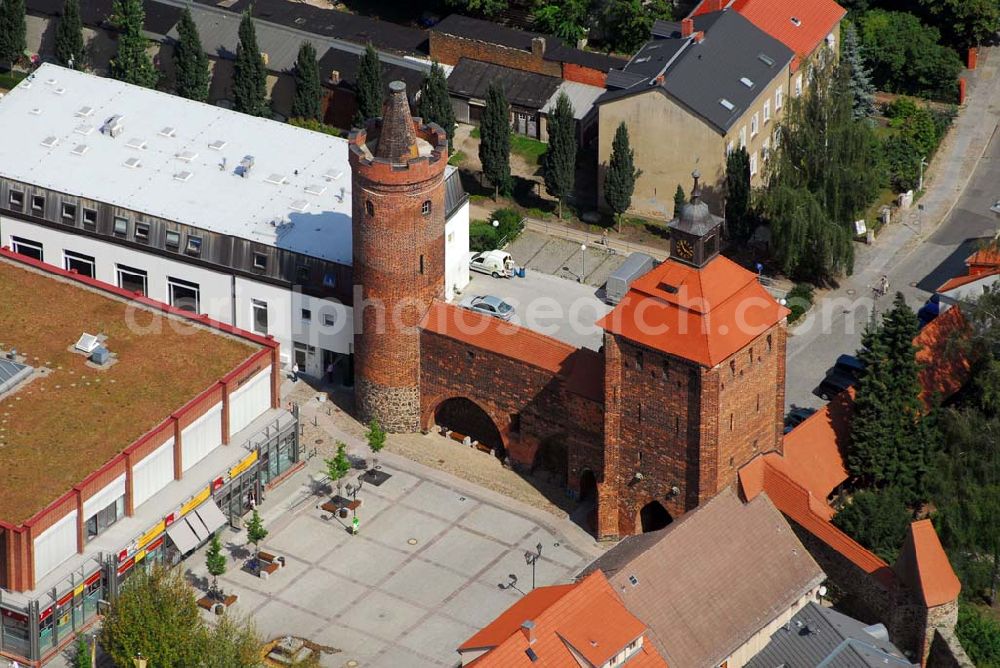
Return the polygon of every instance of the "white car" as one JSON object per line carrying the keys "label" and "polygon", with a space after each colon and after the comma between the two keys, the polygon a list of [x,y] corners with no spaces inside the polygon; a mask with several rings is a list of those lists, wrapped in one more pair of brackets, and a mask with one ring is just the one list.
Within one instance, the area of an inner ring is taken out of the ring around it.
{"label": "white car", "polygon": [[512,277],[514,274],[514,265],[512,257],[509,252],[498,250],[494,250],[474,254],[470,260],[470,269],[477,272],[491,275],[495,278],[506,277]]}
{"label": "white car", "polygon": [[482,295],[474,297],[467,301],[462,303],[463,307],[473,311],[508,321],[514,316],[514,308],[510,304],[495,296],[491,295]]}

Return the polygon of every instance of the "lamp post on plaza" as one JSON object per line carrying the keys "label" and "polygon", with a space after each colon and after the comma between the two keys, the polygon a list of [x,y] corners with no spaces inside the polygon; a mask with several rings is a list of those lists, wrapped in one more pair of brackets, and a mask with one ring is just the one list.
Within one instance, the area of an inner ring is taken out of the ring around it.
{"label": "lamp post on plaza", "polygon": [[580,247],[582,256],[582,266],[583,270],[580,279],[581,283],[585,282],[586,274],[586,252],[587,246],[582,243]]}
{"label": "lamp post on plaza", "polygon": [[540,558],[542,551],[542,544],[539,542],[536,546],[536,551],[533,553],[527,550],[524,555],[525,559],[527,565],[531,566],[532,570],[532,589],[535,589],[535,583],[536,561]]}

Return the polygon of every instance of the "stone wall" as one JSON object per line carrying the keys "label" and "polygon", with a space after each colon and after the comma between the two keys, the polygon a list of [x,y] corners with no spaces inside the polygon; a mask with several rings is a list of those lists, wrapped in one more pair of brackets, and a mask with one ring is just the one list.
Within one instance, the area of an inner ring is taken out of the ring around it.
{"label": "stone wall", "polygon": [[537,44],[540,48],[530,51],[504,46],[492,43],[443,33],[432,29],[430,35],[430,57],[443,64],[457,65],[461,57],[491,63],[510,68],[555,77],[562,77],[562,68],[560,62],[544,60],[544,40]]}
{"label": "stone wall", "polygon": [[953,629],[937,629],[934,634],[929,653],[925,665],[929,668],[974,668],[975,665],[966,653]]}

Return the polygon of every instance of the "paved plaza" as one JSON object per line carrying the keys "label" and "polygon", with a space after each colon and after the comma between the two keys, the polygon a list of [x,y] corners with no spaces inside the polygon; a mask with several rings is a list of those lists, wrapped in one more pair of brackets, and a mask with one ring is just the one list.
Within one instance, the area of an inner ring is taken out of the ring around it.
{"label": "paved plaza", "polygon": [[[285,558],[286,566],[264,581],[238,569],[246,555],[245,532],[223,531],[220,538],[231,555],[227,573],[218,580],[224,591],[240,595],[235,611],[252,616],[265,640],[287,634],[300,636],[331,649],[322,655],[322,666],[408,666],[453,666],[458,663],[457,646],[522,596],[513,589],[502,590],[496,585],[507,582],[509,573],[517,576],[517,589],[530,591],[533,577],[523,553],[541,542],[542,556],[535,569],[538,586],[566,582],[601,551],[588,535],[571,523],[503,498],[465,482],[387,453],[383,469],[393,475],[379,487],[365,484],[359,494],[360,534],[352,537],[348,530],[350,519],[336,518],[317,507],[331,496],[319,456],[272,493],[259,509],[270,533],[261,548]],[[204,587],[207,582],[203,548],[184,563],[194,584]],[[352,480],[361,472],[355,469],[348,478]]]}

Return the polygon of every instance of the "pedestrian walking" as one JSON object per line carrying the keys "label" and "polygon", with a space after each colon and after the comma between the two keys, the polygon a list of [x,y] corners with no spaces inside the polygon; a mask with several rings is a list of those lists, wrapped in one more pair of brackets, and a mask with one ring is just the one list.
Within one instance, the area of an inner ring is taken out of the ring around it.
{"label": "pedestrian walking", "polygon": [[357,535],[359,531],[360,522],[359,518],[355,515],[352,520],[351,528],[352,532],[352,535]]}
{"label": "pedestrian walking", "polygon": [[298,363],[293,363],[292,370],[292,378],[293,382],[297,382],[298,380],[299,368],[297,364]]}
{"label": "pedestrian walking", "polygon": [[889,287],[889,282],[886,274],[883,274],[881,278],[880,287],[880,295],[883,296],[888,293]]}

